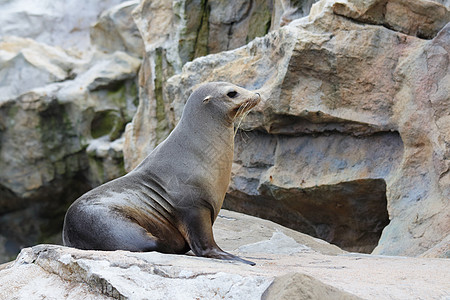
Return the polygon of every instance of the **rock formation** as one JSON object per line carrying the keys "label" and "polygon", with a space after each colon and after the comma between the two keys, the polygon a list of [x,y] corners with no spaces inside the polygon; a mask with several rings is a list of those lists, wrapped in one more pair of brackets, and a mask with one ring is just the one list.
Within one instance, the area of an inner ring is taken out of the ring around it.
{"label": "rock formation", "polygon": [[[266,102],[247,117],[236,137],[236,148],[232,182],[225,203],[225,207],[266,218],[336,244],[347,250],[399,255],[418,255],[441,242],[450,232],[449,200],[450,194],[449,66],[450,20],[448,6],[429,1],[374,0],[362,1],[322,1],[314,4],[308,17],[295,20],[237,49],[200,57],[187,63],[183,51],[190,22],[195,14],[186,15],[167,4],[164,27],[146,27],[158,14],[147,8],[153,1],[143,1],[135,12],[136,23],[144,38],[146,51],[140,76],[140,105],[132,123],[127,126],[124,152],[126,169],[130,169],[167,136],[180,117],[185,100],[198,83],[209,81],[229,81],[249,89],[258,89]],[[197,30],[196,44],[188,52],[196,56],[198,44],[205,45],[214,52],[240,44],[221,33],[214,39],[201,42],[215,30],[234,22],[230,19],[222,26],[216,24],[220,18],[209,17],[209,31]],[[220,38],[224,39],[221,47],[207,44]],[[237,8],[236,16],[246,8],[242,5]]]}
{"label": "rock formation", "polygon": [[[322,0],[312,6],[315,0],[242,0],[229,2],[216,0],[133,1],[41,2],[28,5],[26,0],[1,3],[0,37],[0,256],[12,258],[21,247],[41,242],[60,242],[59,233],[63,215],[68,205],[81,194],[94,186],[123,174],[134,166],[169,134],[179,119],[185,100],[196,85],[204,81],[223,80],[260,91],[266,101],[241,124],[237,136],[232,182],[225,203],[226,207],[269,219],[336,244],[347,250],[401,255],[448,256],[450,179],[449,55],[449,0],[428,1],[384,0]],[[71,11],[70,17],[65,16],[66,8]],[[77,11],[84,15],[77,20]]]}
{"label": "rock formation", "polygon": [[226,249],[253,260],[257,263],[254,267],[242,264],[186,255],[170,255],[153,252],[147,253],[85,251],[50,245],[42,245],[24,249],[14,262],[0,267],[0,298],[5,300],[39,298],[71,299],[272,299],[445,299],[449,296],[450,284],[447,279],[450,275],[450,261],[443,259],[385,257],[345,253],[334,246],[270,222],[241,214],[222,210],[214,227],[217,243]]}
{"label": "rock formation", "polygon": [[[229,81],[260,92],[264,100],[238,127],[231,185],[225,201],[225,207],[275,221],[292,229],[258,218],[222,210],[214,226],[216,242],[226,250],[256,262],[257,267],[184,255],[146,253],[81,251],[54,245],[41,245],[23,249],[15,261],[0,266],[0,299],[27,299],[39,297],[77,299],[144,299],[148,298],[203,299],[295,299],[301,296],[307,299],[448,299],[450,261],[434,257],[450,257],[450,75],[449,69],[450,27],[450,0],[304,0],[222,0],[40,1],[16,0],[1,3],[0,34],[0,262],[12,260],[21,248],[38,243],[60,243],[61,222],[68,205],[85,191],[130,170],[171,132],[180,117],[186,99],[195,86],[205,81]],[[348,253],[324,240],[350,251],[422,257],[410,258]]]}
{"label": "rock formation", "polygon": [[92,1],[87,0],[73,1],[61,1],[43,0],[39,1],[21,0],[15,0],[13,1],[2,1],[1,5],[2,13],[0,20],[0,36],[15,36],[34,39],[38,42],[53,46],[58,46],[66,48],[73,48],[79,51],[87,50],[90,46],[89,32],[91,24],[97,21],[98,15],[108,9],[124,1],[125,0],[114,0]]}
{"label": "rock formation", "polygon": [[[42,242],[59,242],[63,217],[68,206],[80,195],[95,186],[124,174],[122,146],[124,141],[122,134],[126,123],[130,121],[135,113],[138,102],[136,75],[140,66],[143,45],[135,42],[137,29],[128,12],[138,4],[132,1],[121,4],[110,13],[104,13],[93,27],[91,48],[82,50],[85,40],[89,41],[89,32],[87,27],[83,35],[74,34],[63,40],[63,36],[73,25],[69,19],[60,28],[37,35],[27,29],[33,24],[17,22],[17,26],[5,26],[1,28],[3,35],[0,41],[0,241],[0,261],[14,259],[21,247]],[[56,2],[43,11],[44,6],[35,5],[34,16],[44,29],[49,27],[49,22],[62,18],[62,3]],[[9,9],[15,12],[0,20],[5,23],[13,17],[26,16],[29,6],[14,1],[3,4],[2,14]],[[104,4],[112,5],[119,2],[90,1],[76,4],[91,10],[83,17],[92,21],[91,14],[97,15],[92,7],[104,10]],[[110,45],[98,37],[100,30],[108,30],[109,36],[105,36]],[[58,46],[74,43],[78,40],[80,44],[70,44],[79,48],[64,49]],[[41,42],[25,37],[5,35],[14,34],[20,35],[27,33]],[[111,44],[118,49],[112,50]],[[21,6],[24,11],[18,11]]]}

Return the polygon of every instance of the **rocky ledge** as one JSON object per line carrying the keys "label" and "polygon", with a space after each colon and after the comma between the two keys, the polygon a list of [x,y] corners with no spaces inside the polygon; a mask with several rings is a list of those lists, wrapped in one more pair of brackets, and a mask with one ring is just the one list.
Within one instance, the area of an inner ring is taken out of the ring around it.
{"label": "rocky ledge", "polygon": [[283,227],[271,222],[233,212],[222,210],[214,228],[218,244],[224,248],[256,262],[254,267],[237,263],[197,257],[190,255],[170,255],[153,252],[147,253],[85,251],[53,245],[41,245],[24,249],[14,262],[0,266],[0,299],[36,299],[40,297],[48,299],[210,299],[445,299],[450,296],[450,259],[412,258],[377,256],[348,253],[330,244]]}

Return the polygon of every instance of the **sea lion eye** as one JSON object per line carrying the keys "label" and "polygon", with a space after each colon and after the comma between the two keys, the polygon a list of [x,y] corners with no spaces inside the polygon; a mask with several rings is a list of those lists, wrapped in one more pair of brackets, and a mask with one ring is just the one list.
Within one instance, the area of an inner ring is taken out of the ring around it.
{"label": "sea lion eye", "polygon": [[235,91],[231,91],[227,93],[227,96],[231,98],[232,98],[236,97],[238,93]]}

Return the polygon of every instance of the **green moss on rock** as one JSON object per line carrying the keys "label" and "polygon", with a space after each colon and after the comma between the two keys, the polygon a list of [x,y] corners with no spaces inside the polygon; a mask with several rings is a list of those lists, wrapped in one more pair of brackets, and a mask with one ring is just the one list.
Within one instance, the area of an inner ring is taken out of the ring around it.
{"label": "green moss on rock", "polygon": [[121,84],[123,85],[119,85],[116,89],[107,91],[107,96],[110,101],[115,104],[119,107],[122,107],[126,105],[126,99],[127,93],[125,84]]}
{"label": "green moss on rock", "polygon": [[181,32],[180,36],[179,45],[179,54],[183,65],[184,64],[189,61],[192,61],[195,57],[195,50],[199,32],[202,25],[203,17],[205,6],[206,0],[186,0],[184,5],[185,17],[184,15],[185,22],[185,26]]}
{"label": "green moss on rock", "polygon": [[210,10],[207,4],[207,1],[202,1],[202,15],[200,25],[197,33],[197,37],[195,42],[194,57],[195,58],[207,55],[209,52],[208,46],[209,38],[208,40],[209,34],[209,24]]}
{"label": "green moss on rock", "polygon": [[119,111],[111,110],[107,110],[105,111],[101,111],[96,113],[91,123],[91,136],[94,138],[98,138],[103,136],[108,135],[110,140],[114,140],[118,138],[122,133],[124,129],[125,125],[124,121]]}
{"label": "green moss on rock", "polygon": [[265,0],[256,0],[254,4],[254,8],[251,13],[248,31],[247,39],[247,43],[254,39],[255,37],[259,37],[263,36],[268,33],[269,29],[271,25],[271,18],[272,14],[269,1]]}
{"label": "green moss on rock", "polygon": [[163,141],[167,136],[170,131],[169,122],[167,121],[165,104],[163,96],[163,86],[166,81],[170,77],[175,73],[173,68],[168,62],[166,58],[166,52],[163,48],[159,48],[155,50],[155,74],[154,87],[156,106],[156,118],[157,122],[156,129],[156,140],[157,144]]}

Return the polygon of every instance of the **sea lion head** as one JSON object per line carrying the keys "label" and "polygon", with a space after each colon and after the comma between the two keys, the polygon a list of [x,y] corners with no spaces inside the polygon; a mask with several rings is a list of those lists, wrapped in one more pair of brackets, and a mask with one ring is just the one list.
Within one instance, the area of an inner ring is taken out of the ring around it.
{"label": "sea lion head", "polygon": [[186,104],[185,110],[190,106],[195,107],[205,113],[211,114],[212,117],[216,118],[220,118],[227,121],[231,126],[238,117],[243,115],[257,105],[261,99],[260,94],[248,90],[227,82],[211,82],[200,85],[190,96]]}

